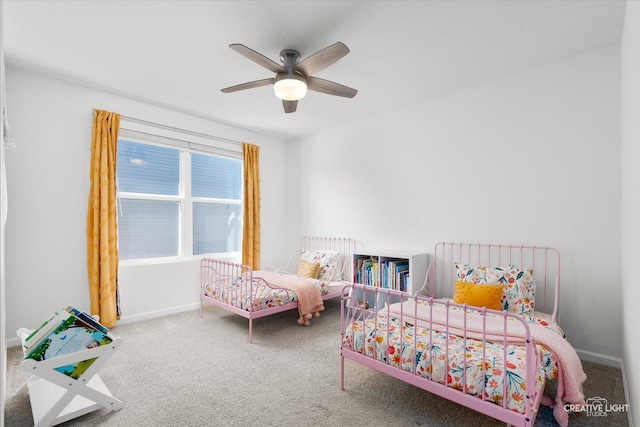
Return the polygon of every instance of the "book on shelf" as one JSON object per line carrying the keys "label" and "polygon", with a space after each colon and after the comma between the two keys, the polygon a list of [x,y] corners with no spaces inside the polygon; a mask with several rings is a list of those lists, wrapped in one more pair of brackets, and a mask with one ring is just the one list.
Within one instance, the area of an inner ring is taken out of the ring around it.
{"label": "book on shelf", "polygon": [[[35,335],[30,339],[34,341],[25,352],[25,359],[33,359],[37,361],[48,360],[64,355],[70,354],[100,346],[109,344],[114,340],[107,328],[102,325],[89,315],[72,307],[67,307],[51,319],[47,321],[45,326],[39,331],[48,330],[43,334],[38,334],[38,340]],[[97,358],[93,358],[54,368],[58,371],[73,378],[78,379]]]}
{"label": "book on shelf", "polygon": [[401,285],[409,271],[409,264],[407,260],[401,259],[391,259],[385,261],[382,263],[381,270],[381,282],[380,286],[383,288],[402,291],[406,291],[406,286]]}
{"label": "book on shelf", "polygon": [[369,286],[402,291],[406,292],[409,287],[409,260],[404,258],[395,258],[385,259],[375,256],[364,256],[355,260],[355,282]]}
{"label": "book on shelf", "polygon": [[364,258],[358,259],[356,267],[356,282],[363,284],[370,286],[380,286],[379,269],[379,261],[377,257],[368,257]]}
{"label": "book on shelf", "polygon": [[409,265],[407,261],[399,261],[393,263],[390,273],[394,284],[394,289],[402,291],[407,291],[407,286],[406,279],[409,273]]}

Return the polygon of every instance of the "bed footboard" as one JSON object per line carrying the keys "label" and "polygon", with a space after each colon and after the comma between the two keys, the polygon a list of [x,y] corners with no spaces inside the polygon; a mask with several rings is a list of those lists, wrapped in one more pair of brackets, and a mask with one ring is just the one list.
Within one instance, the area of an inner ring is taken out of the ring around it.
{"label": "bed footboard", "polygon": [[[545,378],[543,371],[543,352],[538,348],[526,322],[522,317],[511,313],[459,305],[449,300],[441,300],[353,283],[343,289],[342,299],[340,389],[344,390],[345,358],[364,365],[514,426],[532,426],[543,394]],[[368,307],[362,304],[362,300],[377,301],[376,306]]]}

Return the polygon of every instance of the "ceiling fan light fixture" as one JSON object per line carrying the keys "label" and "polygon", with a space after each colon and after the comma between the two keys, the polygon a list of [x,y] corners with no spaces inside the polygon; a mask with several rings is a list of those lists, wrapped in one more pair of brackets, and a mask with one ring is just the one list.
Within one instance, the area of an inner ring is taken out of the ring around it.
{"label": "ceiling fan light fixture", "polygon": [[301,99],[306,95],[307,85],[303,77],[295,74],[276,79],[274,86],[274,91],[277,97],[283,100],[290,101],[296,101]]}

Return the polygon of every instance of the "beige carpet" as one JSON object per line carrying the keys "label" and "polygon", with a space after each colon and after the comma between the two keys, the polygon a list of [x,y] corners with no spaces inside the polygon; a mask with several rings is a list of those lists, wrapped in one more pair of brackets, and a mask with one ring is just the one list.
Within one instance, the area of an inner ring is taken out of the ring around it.
{"label": "beige carpet", "polygon": [[[502,423],[347,360],[345,391],[339,391],[340,301],[330,301],[321,316],[313,319],[310,327],[298,326],[296,310],[254,321],[254,344],[248,344],[248,320],[208,305],[202,318],[194,311],[113,328],[114,334],[123,338],[123,345],[101,370],[100,375],[114,396],[124,401],[124,409],[114,413],[100,410],[68,422],[64,426],[330,426],[505,426]],[[28,394],[16,395],[15,391],[23,380],[19,365],[22,359],[20,347],[9,348],[5,417],[6,427],[33,426]],[[585,362],[583,366],[588,376],[585,386],[585,397],[605,397],[610,404],[625,404],[621,374],[617,369]],[[606,417],[570,416],[570,426],[628,426],[627,413],[609,413]],[[542,407],[535,426],[555,426],[551,411]],[[547,394],[553,396],[555,383],[548,384]]]}

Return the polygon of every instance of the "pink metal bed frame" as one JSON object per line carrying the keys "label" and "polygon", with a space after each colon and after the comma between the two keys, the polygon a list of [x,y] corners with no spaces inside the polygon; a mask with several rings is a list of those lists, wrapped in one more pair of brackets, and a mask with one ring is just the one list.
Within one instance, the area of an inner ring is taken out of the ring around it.
{"label": "pink metal bed frame", "polygon": [[[268,283],[263,278],[254,278],[252,268],[246,265],[210,258],[203,258],[200,264],[200,277],[201,283],[200,300],[200,317],[203,317],[203,307],[205,302],[224,309],[248,319],[249,323],[249,342],[252,343],[253,327],[253,320],[272,315],[281,312],[294,309],[298,307],[297,301],[287,303],[267,308],[257,308],[253,301],[261,301],[274,291],[291,292]],[[292,256],[287,267],[275,271],[285,273],[291,270],[295,273],[300,255],[304,250],[328,250],[340,252],[342,264],[342,283],[350,282],[352,252],[356,250],[356,241],[350,238],[304,236],[301,240],[301,249],[295,252]],[[251,290],[249,300],[244,308],[237,307],[206,295],[204,291],[207,284],[216,281],[226,288],[224,292],[230,295],[239,293],[239,287],[235,285],[237,278],[251,284]],[[321,298],[325,300],[340,297],[342,293],[342,286],[334,286]],[[262,291],[254,295],[253,289]]]}
{"label": "pink metal bed frame", "polygon": [[[504,346],[503,360],[506,360],[507,336],[507,319],[514,319],[526,332],[526,390],[524,414],[507,408],[506,397],[501,405],[484,398],[484,382],[481,396],[475,396],[464,392],[467,382],[465,365],[462,376],[462,391],[433,380],[429,373],[426,377],[417,372],[415,357],[412,370],[408,371],[384,361],[379,360],[345,346],[345,337],[349,324],[369,318],[377,318],[378,314],[389,314],[389,305],[396,302],[414,301],[428,304],[432,307],[446,307],[448,323],[450,308],[455,307],[466,309],[466,305],[454,304],[451,299],[455,287],[456,271],[454,263],[459,262],[471,265],[495,266],[513,264],[526,268],[532,267],[536,284],[536,310],[551,314],[552,322],[558,319],[558,301],[560,266],[560,254],[554,249],[545,247],[458,243],[438,243],[435,248],[433,261],[429,267],[423,287],[413,295],[406,293],[356,284],[346,286],[343,291],[341,331],[341,346],[340,389],[344,391],[344,359],[349,359],[489,416],[514,426],[532,427],[534,423],[544,390],[544,383],[536,393],[536,378],[540,370],[541,354],[530,334],[528,324],[521,316],[503,311],[482,309],[482,313],[492,313],[504,317],[504,342],[496,342]],[[353,295],[374,296],[366,299],[376,301],[375,307],[364,309]],[[418,313],[401,313],[399,319],[401,326],[407,320],[414,324]],[[417,339],[400,344],[413,346],[414,355],[418,354]],[[444,365],[448,373],[450,356],[447,349]],[[481,343],[488,343],[484,326]],[[506,368],[502,375],[506,395]],[[385,334],[388,342],[390,331],[388,322]],[[449,334],[449,323],[442,332]],[[466,346],[466,329],[462,336]],[[429,323],[428,330],[432,329],[434,323]],[[464,315],[465,329],[468,317]],[[365,331],[362,327],[363,340]]]}

